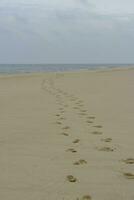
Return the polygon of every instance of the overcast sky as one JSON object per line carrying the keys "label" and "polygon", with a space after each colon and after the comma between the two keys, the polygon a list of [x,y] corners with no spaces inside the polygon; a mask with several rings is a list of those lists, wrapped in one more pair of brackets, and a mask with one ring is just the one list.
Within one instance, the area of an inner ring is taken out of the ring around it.
{"label": "overcast sky", "polygon": [[134,0],[0,0],[0,63],[134,63]]}

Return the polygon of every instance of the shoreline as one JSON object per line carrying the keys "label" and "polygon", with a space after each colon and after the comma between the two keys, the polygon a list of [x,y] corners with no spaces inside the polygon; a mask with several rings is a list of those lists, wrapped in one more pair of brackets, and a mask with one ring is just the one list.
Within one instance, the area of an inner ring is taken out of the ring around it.
{"label": "shoreline", "polygon": [[67,74],[74,73],[78,73],[85,72],[89,73],[92,72],[90,73],[103,72],[107,72],[122,71],[134,70],[134,67],[123,67],[125,68],[119,67],[110,68],[106,67],[108,68],[96,69],[82,69],[66,71],[48,71],[44,72],[46,71],[38,72],[30,72],[14,73],[0,73],[0,78],[4,77],[25,76],[31,76],[50,74],[62,74],[66,73]]}

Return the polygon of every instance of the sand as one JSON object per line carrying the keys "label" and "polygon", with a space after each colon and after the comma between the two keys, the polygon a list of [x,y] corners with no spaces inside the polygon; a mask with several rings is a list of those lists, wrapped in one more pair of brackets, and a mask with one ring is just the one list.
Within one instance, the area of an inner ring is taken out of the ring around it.
{"label": "sand", "polygon": [[0,76],[0,199],[3,200],[97,200],[134,200],[134,102],[134,69],[127,69],[125,70],[82,71],[75,72],[55,73],[48,73]]}

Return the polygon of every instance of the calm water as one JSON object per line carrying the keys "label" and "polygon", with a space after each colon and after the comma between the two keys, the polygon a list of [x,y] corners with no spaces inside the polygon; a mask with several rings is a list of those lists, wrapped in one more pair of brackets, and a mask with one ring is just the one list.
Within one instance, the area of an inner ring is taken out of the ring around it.
{"label": "calm water", "polygon": [[97,69],[112,68],[120,67],[122,68],[129,67],[133,67],[134,65],[126,64],[0,64],[0,73],[5,73],[9,74],[16,73],[26,73],[35,72],[56,71],[54,72],[63,71],[77,70],[82,69],[93,70]]}

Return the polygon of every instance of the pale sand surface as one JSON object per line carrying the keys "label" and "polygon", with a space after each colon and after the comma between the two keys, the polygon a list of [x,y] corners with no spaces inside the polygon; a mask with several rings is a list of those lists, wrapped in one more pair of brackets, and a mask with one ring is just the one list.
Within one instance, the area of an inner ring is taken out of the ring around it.
{"label": "pale sand surface", "polygon": [[[134,200],[134,100],[134,70],[117,70],[89,72],[88,71],[57,73],[49,73],[7,76],[0,76],[0,200],[98,200]],[[123,161],[129,158],[133,160]]]}

